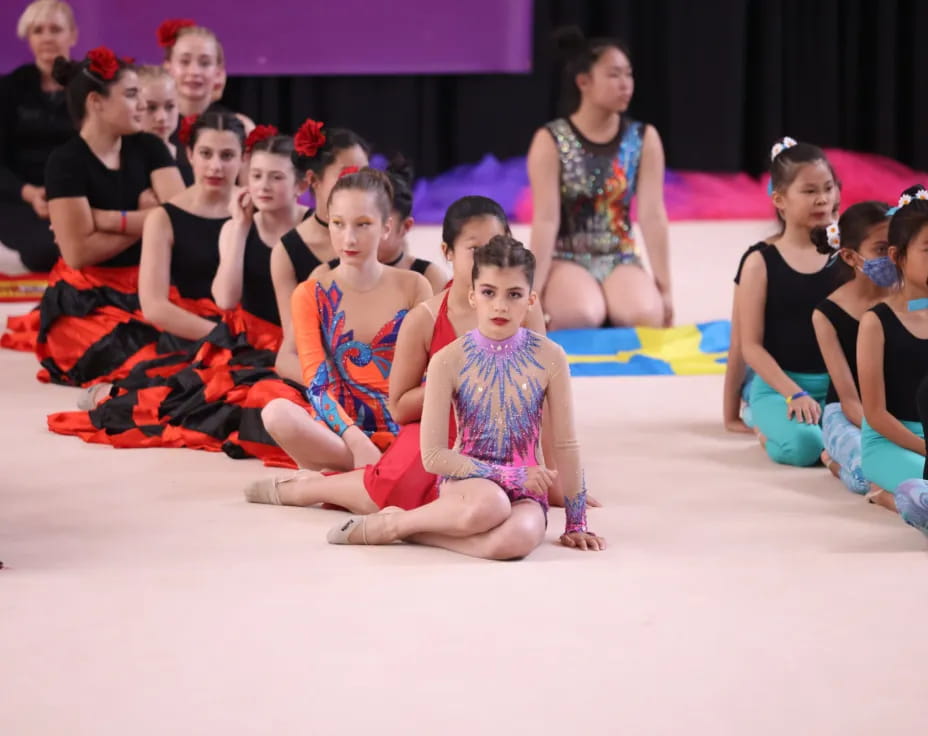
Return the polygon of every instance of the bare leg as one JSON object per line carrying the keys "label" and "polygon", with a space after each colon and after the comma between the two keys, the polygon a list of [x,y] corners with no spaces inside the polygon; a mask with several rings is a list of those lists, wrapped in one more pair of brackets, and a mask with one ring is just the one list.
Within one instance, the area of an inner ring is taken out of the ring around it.
{"label": "bare leg", "polygon": [[425,532],[432,532],[451,537],[466,537],[488,531],[498,526],[508,518],[512,509],[508,498],[499,486],[488,480],[476,478],[456,481],[445,481],[438,499],[426,505],[413,510],[370,516],[357,524],[348,523],[337,528],[349,532],[347,538],[336,543],[364,544],[388,544]]}
{"label": "bare leg", "polygon": [[349,470],[354,469],[354,457],[343,440],[322,423],[316,420],[297,404],[285,399],[274,399],[262,410],[261,415],[265,428],[279,446],[303,468],[316,469]]}
{"label": "bare leg", "polygon": [[879,487],[871,483],[871,490],[866,496],[869,502],[896,513],[898,512],[895,501],[894,495]]}
{"label": "bare leg", "polygon": [[324,503],[328,503],[343,507],[354,513],[369,514],[376,512],[378,508],[365,489],[363,479],[365,470],[359,469],[344,473],[328,476],[305,474],[279,483],[277,487],[281,504],[305,507]]}
{"label": "bare leg", "polygon": [[410,542],[441,548],[478,558],[497,560],[513,560],[525,557],[540,545],[544,539],[546,528],[544,512],[539,504],[531,500],[523,499],[512,504],[511,514],[502,524],[486,532],[465,537],[458,537],[429,532],[416,534],[406,540]]}
{"label": "bare leg", "polygon": [[551,316],[549,328],[553,330],[562,329],[597,328],[603,324],[607,315],[605,298],[601,287],[594,277],[585,269],[573,263],[562,261],[553,261],[542,300],[545,313]]}
{"label": "bare leg", "polygon": [[841,469],[840,465],[831,458],[832,457],[824,449],[820,457],[822,462],[829,470],[833,476],[840,479],[840,473]]}
{"label": "bare leg", "polygon": [[662,300],[652,275],[642,267],[631,265],[619,265],[605,279],[602,286],[605,297],[609,319],[613,326],[629,326],[662,327],[664,313]]}

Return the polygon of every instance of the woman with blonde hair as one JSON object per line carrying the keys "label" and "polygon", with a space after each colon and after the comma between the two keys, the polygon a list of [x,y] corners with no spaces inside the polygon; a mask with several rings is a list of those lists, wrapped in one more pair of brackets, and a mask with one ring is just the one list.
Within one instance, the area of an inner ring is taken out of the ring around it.
{"label": "woman with blonde hair", "polygon": [[59,255],[49,228],[48,204],[44,183],[46,162],[51,151],[77,134],[69,116],[63,88],[51,75],[56,56],[68,58],[78,36],[72,8],[60,0],[35,0],[24,9],[17,26],[17,36],[29,45],[35,61],[19,67],[0,80],[0,184],[0,244],[0,273],[47,272]]}

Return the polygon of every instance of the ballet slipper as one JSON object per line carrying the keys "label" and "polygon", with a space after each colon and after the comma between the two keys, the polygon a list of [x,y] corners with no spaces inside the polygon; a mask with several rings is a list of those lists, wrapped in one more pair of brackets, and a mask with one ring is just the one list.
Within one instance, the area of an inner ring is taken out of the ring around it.
{"label": "ballet slipper", "polygon": [[290,478],[268,477],[253,482],[245,488],[244,493],[246,500],[250,502],[275,505],[282,505],[279,493],[279,485],[305,477],[319,475],[316,471],[305,469],[300,469]]}
{"label": "ballet slipper", "polygon": [[358,542],[352,542],[349,538],[351,534],[356,528],[360,528],[362,540],[360,544],[368,545],[365,522],[367,517],[363,516],[351,516],[343,523],[329,530],[327,534],[327,540],[329,544],[344,545],[359,544]]}
{"label": "ballet slipper", "polygon": [[102,395],[104,391],[109,392],[112,387],[112,383],[99,383],[89,387],[82,392],[77,403],[77,408],[82,411],[90,411],[97,407],[102,400]]}
{"label": "ballet slipper", "polygon": [[[401,507],[391,506],[369,515],[352,515],[346,521],[331,529],[327,534],[327,541],[331,544],[345,545],[360,544],[364,545],[379,544],[388,544],[392,542],[370,542],[367,537],[367,521],[370,516],[386,515],[403,511]],[[360,529],[362,541],[358,542],[348,539],[355,529]]]}

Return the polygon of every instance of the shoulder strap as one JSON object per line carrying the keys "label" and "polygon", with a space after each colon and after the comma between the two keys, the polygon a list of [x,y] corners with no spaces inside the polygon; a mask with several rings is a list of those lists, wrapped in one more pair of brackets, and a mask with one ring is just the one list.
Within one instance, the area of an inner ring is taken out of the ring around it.
{"label": "shoulder strap", "polygon": [[429,266],[432,265],[430,261],[423,259],[416,258],[410,266],[410,270],[424,275]]}

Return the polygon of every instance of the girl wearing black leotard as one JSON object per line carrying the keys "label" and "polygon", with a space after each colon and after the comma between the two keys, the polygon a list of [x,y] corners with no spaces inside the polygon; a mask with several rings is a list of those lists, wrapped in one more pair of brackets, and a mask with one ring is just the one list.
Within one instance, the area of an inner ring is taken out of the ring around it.
{"label": "girl wearing black leotard", "polygon": [[864,417],[862,429],[862,467],[865,477],[884,491],[874,500],[890,508],[896,508],[892,495],[900,483],[921,474],[925,460],[925,439],[916,401],[917,389],[928,368],[928,192],[919,184],[903,194],[890,222],[888,238],[890,244],[889,255],[896,267],[902,286],[898,292],[863,315],[861,319],[857,353],[860,387]]}
{"label": "girl wearing black leotard", "polygon": [[753,425],[769,457],[777,463],[807,467],[818,462],[823,446],[819,420],[829,381],[811,323],[813,309],[848,277],[834,257],[817,253],[809,232],[830,222],[837,191],[835,175],[823,152],[815,146],[784,139],[773,146],[771,160],[772,201],[785,228],[776,243],[753,253],[746,258],[736,298],[740,339],[745,362],[755,371],[749,400]]}
{"label": "girl wearing black leotard", "polygon": [[835,476],[841,479],[848,489],[861,495],[871,490],[861,468],[861,429],[863,410],[860,398],[856,354],[859,323],[863,313],[890,295],[890,285],[872,270],[887,254],[888,205],[881,202],[863,202],[851,206],[836,224],[813,230],[812,237],[821,253],[830,253],[837,250],[852,278],[817,306],[812,318],[817,340],[829,374],[830,384],[822,417],[824,451],[821,459]]}
{"label": "girl wearing black leotard", "polygon": [[219,234],[229,217],[229,209],[242,159],[244,129],[238,119],[229,114],[208,113],[198,118],[191,131],[190,143],[196,175],[195,184],[149,215],[144,227],[139,289],[142,309],[146,318],[165,332],[187,340],[198,340],[206,336],[214,327],[220,311],[212,299],[211,286],[219,265]]}

